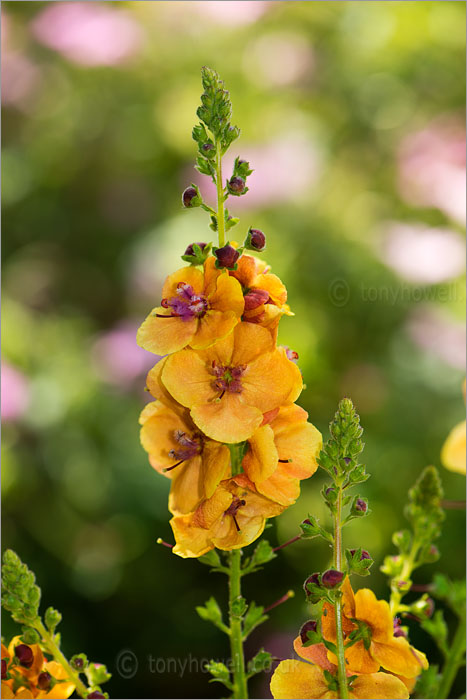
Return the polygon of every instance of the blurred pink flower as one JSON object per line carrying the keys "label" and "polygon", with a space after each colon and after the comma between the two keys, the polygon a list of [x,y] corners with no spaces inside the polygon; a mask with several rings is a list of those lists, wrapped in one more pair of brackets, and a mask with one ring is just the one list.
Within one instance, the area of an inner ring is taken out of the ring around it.
{"label": "blurred pink flower", "polygon": [[[263,146],[242,145],[242,151],[248,154],[250,165],[254,171],[248,178],[249,193],[244,197],[232,197],[226,205],[236,211],[277,204],[286,201],[293,201],[309,195],[310,189],[317,178],[319,170],[319,157],[311,140],[298,134],[289,137],[277,138],[274,142]],[[212,182],[205,177],[197,174],[195,180],[208,200],[215,201],[216,191]],[[235,157],[227,155],[223,162],[224,179],[230,177]]]}
{"label": "blurred pink flower", "polygon": [[309,38],[299,33],[285,32],[272,32],[258,36],[247,48],[244,54],[244,71],[247,77],[261,87],[265,85],[274,86],[281,86],[305,81],[308,83],[313,74],[314,64],[314,56]]}
{"label": "blurred pink flower", "polygon": [[139,347],[136,343],[136,337],[137,325],[130,322],[123,322],[113,329],[101,335],[95,342],[91,353],[94,367],[99,378],[108,383],[125,388],[137,378],[144,374],[161,359],[160,356],[152,354]]}
{"label": "blurred pink flower", "polygon": [[85,66],[114,65],[120,63],[135,52],[141,43],[142,37],[141,27],[125,12],[94,2],[60,2],[47,5],[37,16],[32,23],[32,32],[41,43],[61,53],[71,61]]}
{"label": "blurred pink flower", "polygon": [[382,247],[380,254],[381,259],[395,270],[399,275],[412,282],[427,284],[436,284],[454,278],[463,272],[465,268],[465,244],[463,238],[455,232],[447,229],[431,228],[421,224],[411,225],[395,222],[389,226],[383,238]]}
{"label": "blurred pink flower", "polygon": [[413,342],[420,348],[440,358],[448,365],[458,369],[465,369],[466,359],[466,329],[464,323],[456,321],[444,313],[427,305],[414,311],[407,323],[407,331]]}
{"label": "blurred pink flower", "polygon": [[219,23],[230,27],[252,23],[259,19],[267,9],[269,2],[262,0],[209,0],[205,1],[197,1],[193,3],[189,2],[187,6],[191,6],[200,13]]}
{"label": "blurred pink flower", "polygon": [[21,418],[25,413],[28,407],[30,394],[28,380],[23,374],[3,360],[2,362],[1,369],[1,413],[2,421],[12,421]]}
{"label": "blurred pink flower", "polygon": [[436,207],[460,223],[465,223],[466,203],[466,176],[465,169],[466,155],[465,132],[463,125],[452,118],[444,118],[433,122],[423,130],[407,136],[402,143],[399,155],[399,184],[401,196],[411,204]]}
{"label": "blurred pink flower", "polygon": [[40,70],[24,55],[18,52],[12,52],[2,51],[1,74],[1,79],[2,85],[1,98],[2,104],[19,106],[20,107],[25,105],[28,97],[32,94],[39,81]]}

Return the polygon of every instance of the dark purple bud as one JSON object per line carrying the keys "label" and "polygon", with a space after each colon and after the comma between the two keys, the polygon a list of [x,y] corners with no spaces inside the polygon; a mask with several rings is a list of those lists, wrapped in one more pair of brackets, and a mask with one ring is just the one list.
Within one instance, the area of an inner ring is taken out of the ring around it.
{"label": "dark purple bud", "polygon": [[238,251],[234,247],[230,245],[225,245],[225,246],[214,251],[216,257],[220,267],[233,268],[237,261],[240,255]]}
{"label": "dark purple bud", "polygon": [[344,577],[344,573],[341,572],[334,569],[329,569],[322,574],[321,581],[323,586],[329,589],[333,588],[340,584]]}
{"label": "dark purple bud", "polygon": [[311,620],[304,623],[299,632],[302,643],[303,644],[309,641],[308,638],[308,632],[317,632],[317,621]]}
{"label": "dark purple bud", "polygon": [[182,195],[182,201],[184,206],[188,208],[193,206],[197,206],[198,202],[193,201],[198,197],[198,193],[195,188],[190,186],[185,189]]}
{"label": "dark purple bud", "polygon": [[247,161],[243,159],[239,159],[238,161],[238,165],[246,164],[247,162]]}
{"label": "dark purple bud", "polygon": [[214,149],[214,148],[213,144],[207,143],[206,143],[202,145],[202,149],[203,153],[207,154],[212,152]]}
{"label": "dark purple bud", "polygon": [[27,645],[21,644],[15,647],[15,655],[18,659],[20,665],[26,668],[30,668],[33,663],[34,657],[32,649]]}
{"label": "dark purple bud", "polygon": [[308,594],[308,584],[312,584],[321,587],[320,581],[319,578],[319,573],[314,573],[308,577],[304,583],[304,589]]}
{"label": "dark purple bud", "polygon": [[[367,550],[362,549],[361,554],[360,560],[369,559],[371,559],[371,557]],[[355,549],[351,549],[350,552],[351,555],[354,556],[356,551],[358,551]]]}
{"label": "dark purple bud", "polygon": [[99,691],[94,691],[88,695],[87,696],[88,699],[94,698],[99,699],[105,699],[105,695],[103,694]]}
{"label": "dark purple bud", "polygon": [[194,246],[195,245],[199,246],[201,250],[204,250],[207,244],[204,242],[197,242],[190,244],[186,249],[184,255],[194,255],[193,245]]}
{"label": "dark purple bud", "polygon": [[7,678],[7,663],[6,659],[2,659],[1,662],[1,679],[3,680]]}
{"label": "dark purple bud", "polygon": [[255,309],[264,304],[268,302],[269,298],[269,292],[262,289],[257,288],[253,289],[246,294],[244,298],[245,306],[245,310],[251,310]]}
{"label": "dark purple bud", "polygon": [[368,506],[365,500],[358,498],[355,503],[355,509],[356,511],[365,513],[367,510]]}
{"label": "dark purple bud", "polygon": [[344,457],[343,460],[347,466],[351,463],[351,459],[348,457]]}
{"label": "dark purple bud", "polygon": [[37,685],[40,690],[49,690],[51,686],[52,677],[51,676],[47,671],[44,671],[39,674],[37,682]]}
{"label": "dark purple bud", "polygon": [[260,230],[250,228],[248,236],[249,247],[259,252],[263,251],[266,245],[266,241],[265,234]]}
{"label": "dark purple bud", "polygon": [[84,666],[84,660],[78,656],[72,660],[72,664],[75,669],[79,670],[83,668]]}
{"label": "dark purple bud", "polygon": [[230,180],[228,184],[230,190],[235,193],[242,193],[245,188],[245,181],[240,177],[235,176],[230,179]]}

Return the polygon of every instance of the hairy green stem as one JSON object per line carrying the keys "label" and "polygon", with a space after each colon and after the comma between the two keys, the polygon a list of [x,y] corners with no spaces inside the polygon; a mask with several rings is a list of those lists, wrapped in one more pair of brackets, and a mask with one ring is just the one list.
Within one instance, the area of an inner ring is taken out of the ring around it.
{"label": "hairy green stem", "polygon": [[237,699],[246,700],[248,696],[247,682],[245,674],[245,667],[243,645],[242,619],[238,615],[234,614],[233,608],[235,601],[239,600],[241,596],[241,561],[242,553],[240,549],[230,551],[229,603],[230,629],[230,637],[233,679],[233,698]]}
{"label": "hairy green stem", "polygon": [[451,647],[448,652],[445,664],[442,673],[438,691],[434,694],[439,700],[443,700],[452,696],[449,694],[459,669],[465,662],[466,638],[466,621],[464,616],[460,620]]}
{"label": "hairy green stem", "polygon": [[[338,666],[339,697],[345,700],[349,698],[346,669],[344,642],[342,618],[342,598],[338,598],[335,603],[336,631],[336,642]],[[342,486],[339,485],[338,497],[336,503],[336,508],[334,520],[334,566],[336,570],[342,571],[342,527],[341,523],[342,511]]]}
{"label": "hairy green stem", "polygon": [[225,232],[224,209],[224,194],[222,178],[222,163],[221,144],[217,141],[216,148],[216,176],[217,198],[217,223],[219,247],[223,247],[225,244]]}
{"label": "hairy green stem", "polygon": [[81,680],[78,672],[73,669],[64,655],[55,642],[53,636],[45,627],[39,618],[34,624],[35,628],[41,636],[47,651],[53,655],[54,660],[64,668],[68,675],[68,679],[75,685],[77,693],[79,694],[81,698],[85,698],[89,692],[87,688]]}

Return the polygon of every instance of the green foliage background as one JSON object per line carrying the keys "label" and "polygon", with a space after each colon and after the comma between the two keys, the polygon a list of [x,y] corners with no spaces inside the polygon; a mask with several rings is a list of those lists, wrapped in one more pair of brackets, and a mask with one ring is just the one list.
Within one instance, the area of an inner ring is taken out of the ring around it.
{"label": "green foliage background", "polygon": [[[244,204],[235,199],[230,208],[241,216],[238,239],[251,224],[267,232],[266,258],[289,288],[289,302],[296,315],[282,320],[280,340],[298,351],[307,388],[300,401],[324,435],[341,396],[352,395],[365,429],[365,462],[372,477],[361,489],[374,514],[348,526],[346,544],[368,548],[377,564],[369,583],[380,597],[389,594],[378,567],[390,549],[390,534],[402,525],[407,490],[427,463],[437,464],[446,433],[462,418],[462,367],[448,359],[458,332],[447,332],[464,318],[464,280],[456,276],[431,285],[410,282],[400,276],[381,253],[381,232],[388,221],[448,229],[462,239],[462,226],[438,203],[410,201],[400,184],[400,147],[406,137],[444,119],[462,123],[465,94],[465,4],[454,2],[285,2],[255,3],[141,2],[103,3],[107,10],[122,14],[140,28],[141,39],[133,56],[118,65],[86,67],[39,43],[32,29],[39,15],[56,3],[3,2],[8,38],[4,49],[25,56],[36,71],[36,83],[27,99],[3,108],[3,357],[26,377],[28,406],[15,420],[5,420],[3,432],[3,547],[13,547],[37,574],[45,603],[62,610],[65,653],[85,652],[115,673],[107,688],[113,697],[216,697],[219,690],[200,669],[200,659],[228,657],[226,640],[211,626],[198,619],[193,608],[212,595],[225,602],[224,580],[196,562],[180,560],[155,543],[158,536],[171,540],[167,508],[168,481],[153,472],[138,441],[138,414],[147,398],[142,389],[152,359],[132,349],[133,331],[159,299],[163,277],[180,265],[179,257],[189,242],[210,239],[207,217],[200,211],[182,211],[179,194],[194,177],[195,146],[190,135],[200,94],[200,66],[209,64],[224,77],[243,136],[233,147],[258,170]],[[291,641],[307,615],[300,584],[309,573],[328,566],[327,545],[303,542],[287,549],[263,572],[245,581],[245,595],[267,605],[293,587],[298,595],[273,613],[269,622],[251,636],[251,653],[262,645],[284,659],[291,653]],[[325,475],[318,474],[303,485],[301,499],[266,531],[273,544],[291,538],[308,512],[325,517],[319,493]],[[464,512],[450,510],[445,524],[438,567],[454,578],[464,576]],[[413,341],[413,317],[420,312],[442,319],[430,347]],[[120,650],[128,648],[138,657],[139,668],[132,680],[120,677],[114,665]],[[148,656],[187,660],[186,673],[152,673]],[[465,477],[441,470],[447,499],[463,498]],[[427,635],[413,627],[414,644],[437,657]],[[269,694],[264,678],[253,687],[257,698]],[[423,567],[415,580],[426,583],[435,568]],[[5,615],[3,632],[8,637],[15,628]]]}

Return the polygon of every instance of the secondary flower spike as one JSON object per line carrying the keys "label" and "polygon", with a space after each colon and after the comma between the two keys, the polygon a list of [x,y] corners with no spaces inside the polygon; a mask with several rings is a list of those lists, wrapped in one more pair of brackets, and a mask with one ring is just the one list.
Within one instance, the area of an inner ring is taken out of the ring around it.
{"label": "secondary flower spike", "polygon": [[176,352],[189,345],[194,348],[205,348],[230,333],[239,321],[244,309],[243,295],[239,282],[224,272],[215,270],[210,266],[204,271],[189,265],[168,276],[163,288],[161,306],[154,309],[139,328],[137,336],[138,344],[145,349],[160,355]]}
{"label": "secondary flower spike", "polygon": [[203,351],[183,350],[167,358],[161,373],[162,383],[177,402],[190,409],[191,417],[199,429],[214,440],[227,443],[237,443],[248,439],[261,424],[265,413],[295,401],[302,389],[302,378],[298,367],[288,359],[283,349],[275,348],[271,334],[259,326],[243,322],[238,324],[232,333],[212,347]]}

